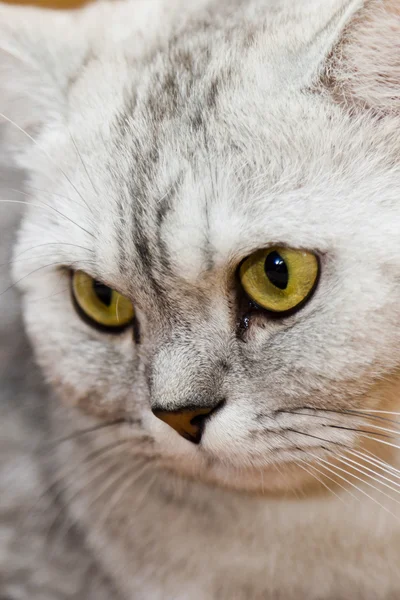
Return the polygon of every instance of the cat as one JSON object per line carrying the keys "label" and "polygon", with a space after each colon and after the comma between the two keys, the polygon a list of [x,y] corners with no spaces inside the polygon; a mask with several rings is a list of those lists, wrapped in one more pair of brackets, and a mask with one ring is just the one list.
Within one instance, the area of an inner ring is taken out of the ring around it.
{"label": "cat", "polygon": [[8,241],[15,208],[23,212],[10,261],[12,284],[2,279],[0,443],[0,598],[10,600],[388,600],[400,597],[400,537],[398,428],[400,379],[400,134],[400,9],[398,1],[365,0],[131,0],[92,4],[71,13],[0,5],[0,102],[3,164],[15,165],[2,171],[2,245]]}

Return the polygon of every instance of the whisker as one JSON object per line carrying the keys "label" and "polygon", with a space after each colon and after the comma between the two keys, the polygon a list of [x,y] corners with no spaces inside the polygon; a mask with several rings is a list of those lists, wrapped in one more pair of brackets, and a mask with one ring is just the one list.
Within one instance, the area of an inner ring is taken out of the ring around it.
{"label": "whisker", "polygon": [[[377,438],[374,437],[370,435],[364,434],[366,433],[361,433],[361,436],[379,443],[392,447],[396,449],[400,449],[400,446],[384,440]],[[370,433],[374,433],[372,432],[367,432]]]}
{"label": "whisker", "polygon": [[30,261],[42,261],[42,259],[47,259],[54,258],[54,253],[50,253],[52,254],[34,255],[16,260],[13,260],[7,263],[0,264],[0,268],[3,267],[8,267],[13,264],[20,263],[27,263]]}
{"label": "whisker", "polygon": [[327,424],[326,426],[333,429],[337,429],[341,430],[350,431],[363,434],[369,434],[378,435],[389,439],[394,437],[393,435],[385,434],[386,433],[381,433],[378,431],[373,431],[365,430],[357,428],[345,427],[346,426],[331,425]]}
{"label": "whisker", "polygon": [[362,412],[376,413],[383,414],[396,415],[400,417],[400,412],[394,411],[375,410],[369,409],[357,409],[358,411],[364,413]]}
{"label": "whisker", "polygon": [[[30,300],[30,304],[40,303],[46,300],[49,300],[56,297],[57,296],[63,295],[69,292],[70,292],[70,286],[68,286],[68,287],[50,294],[43,297],[35,298],[34,300]],[[57,282],[60,283],[60,282],[61,281]]]}
{"label": "whisker", "polygon": [[173,183],[167,190],[157,201],[158,204],[161,204],[171,193],[174,188],[176,188],[176,183]]}
{"label": "whisker", "polygon": [[[35,298],[34,300],[30,300],[30,303],[33,304],[38,302],[42,302],[49,299],[54,298],[59,295],[69,293],[71,289],[71,285],[67,285],[69,286],[63,288],[63,289],[56,291],[43,297]],[[56,285],[52,290],[56,290],[61,282],[62,274],[60,274],[60,276]],[[85,284],[75,284],[74,288],[80,288],[85,287]]]}
{"label": "whisker", "polygon": [[32,256],[26,257],[21,259],[20,257],[28,252],[31,252],[39,248],[47,246],[63,246],[72,247],[86,251],[92,253],[92,249],[86,247],[71,243],[55,242],[49,242],[30,247],[16,255],[13,259],[9,261],[4,263],[0,263],[0,267],[7,266],[15,263],[29,260],[33,260],[37,258],[46,258],[53,255],[47,255],[36,257],[38,256]]}
{"label": "whisker", "polygon": [[[363,479],[351,472],[335,464],[335,469],[336,469],[350,476],[378,492],[386,497],[390,500],[400,505],[400,500],[395,499],[382,490],[375,486],[370,482]],[[324,458],[318,457],[318,461],[326,462]],[[341,459],[338,456],[335,457],[339,460]],[[371,479],[373,480],[373,478],[367,475]],[[352,465],[347,465],[350,466]]]}
{"label": "whisker", "polygon": [[[362,417],[364,419],[376,420],[377,421],[391,423],[396,425],[400,425],[400,421],[377,415],[373,415],[366,412],[364,413],[359,411],[353,410],[348,410],[343,412],[343,414],[358,416]],[[337,414],[341,414],[340,410]]]}
{"label": "whisker", "polygon": [[[31,189],[33,191],[37,191],[50,197],[50,198],[55,197],[67,200],[71,203],[83,208],[86,206],[81,203],[66,196],[52,192],[41,190],[27,186],[27,189]],[[34,193],[30,193],[14,188],[9,188],[5,187],[3,191],[10,191],[27,197],[32,199]]]}
{"label": "whisker", "polygon": [[98,192],[95,186],[91,177],[90,176],[85,163],[76,143],[76,142],[69,128],[67,128],[68,130],[69,135],[74,146],[77,154],[84,169],[87,177],[95,193],[98,195]]}
{"label": "whisker", "polygon": [[[379,477],[393,483],[394,486],[400,487],[400,484],[394,482],[390,479],[382,475],[377,474],[377,472],[366,466],[361,465],[358,461],[354,461],[353,459],[347,458],[346,459],[337,457],[337,460],[348,466],[358,472],[369,477],[373,481],[374,481],[396,493],[400,495],[400,490],[393,487],[377,478]],[[369,475],[370,472],[374,475]],[[356,464],[358,466],[352,466]],[[367,470],[367,473],[363,472]]]}
{"label": "whisker", "polygon": [[[264,493],[265,489],[264,484],[264,477],[262,468],[260,466],[259,472],[260,470],[261,488],[262,493]],[[276,467],[277,467],[274,463],[274,465],[276,469],[281,476],[282,474],[282,472],[277,468]]]}
{"label": "whisker", "polygon": [[343,503],[346,505],[348,505],[341,496],[340,496],[334,491],[319,477],[314,473],[306,468],[303,464],[298,463],[298,466],[304,470],[306,472],[313,478],[319,482],[325,489],[336,497]]}
{"label": "whisker", "polygon": [[[142,493],[140,495],[136,495],[135,499],[135,503],[136,507],[140,510],[142,502],[144,502],[152,487],[156,478],[156,474],[153,474],[151,478],[147,483],[147,486],[142,489]],[[131,482],[132,486],[137,482],[133,481]]]}
{"label": "whisker", "polygon": [[[362,460],[367,463],[395,478],[400,479],[400,471],[397,472],[384,466],[384,463],[379,465],[379,462],[370,458],[367,454],[355,450],[353,451],[347,451],[357,458]],[[385,478],[384,476],[377,473],[381,477]],[[391,481],[390,478],[386,480]],[[399,483],[395,485],[400,485]],[[387,462],[387,466],[389,466],[388,464]]]}
{"label": "whisker", "polygon": [[118,426],[128,422],[125,418],[116,419],[103,423],[97,424],[94,426],[84,429],[76,431],[69,435],[50,442],[45,445],[51,448],[57,445],[82,437],[82,436],[97,432],[104,429]]}
{"label": "whisker", "polygon": [[335,445],[339,445],[342,447],[347,447],[341,442],[337,442],[324,438],[296,430],[291,428],[288,428],[284,430],[287,431],[301,435],[322,441],[326,443]]}
{"label": "whisker", "polygon": [[[76,464],[68,468],[57,474],[57,478],[52,480],[50,484],[45,488],[35,502],[29,509],[29,514],[35,511],[39,505],[40,507],[47,496],[52,496],[53,501],[58,499],[62,493],[62,489],[60,489],[67,477],[76,471]],[[94,463],[95,468],[97,463],[96,458],[104,459],[104,455],[106,455],[113,450],[129,442],[128,440],[124,440],[120,442],[109,444],[87,455],[82,462],[80,460],[79,464],[86,464]]]}
{"label": "whisker", "polygon": [[[100,488],[100,493],[96,494],[96,495],[90,503],[89,508],[90,509],[102,499],[104,495],[110,488],[114,488],[121,480],[124,481],[129,474],[131,474],[133,466],[130,464],[125,468],[120,468],[118,471],[117,476],[111,479],[112,480],[106,479],[105,485]],[[147,467],[149,463],[145,463]]]}
{"label": "whisker", "polygon": [[[45,194],[52,198],[54,197],[62,199],[67,200],[71,203],[73,203],[81,207],[86,208],[86,205],[82,204],[75,199],[73,199],[65,195],[61,194],[51,191],[47,190],[43,190],[35,187],[25,183],[25,188],[33,192],[37,192]],[[11,191],[17,193],[21,194],[30,198],[32,198],[32,193],[28,193],[24,191],[13,188],[6,187],[2,189]],[[111,210],[111,207],[107,207],[107,212],[113,215],[115,219],[119,220],[121,217]]]}
{"label": "whisker", "polygon": [[[326,478],[333,482],[334,484],[342,489],[351,496],[355,499],[357,500],[357,496],[343,485],[338,482],[334,479],[319,469],[314,465],[311,463],[309,463],[308,466],[313,469],[315,470],[325,478]],[[315,458],[311,459],[314,460],[314,459]]]}
{"label": "whisker", "polygon": [[29,133],[12,120],[4,115],[3,113],[0,113],[0,117],[7,121],[8,123],[12,125],[24,135],[40,150],[41,150],[48,159],[60,172],[64,176],[66,180],[72,187],[84,203],[90,212],[93,214],[92,211],[81,194],[65,172],[40,145]]}
{"label": "whisker", "polygon": [[[70,290],[70,285],[60,290],[42,297],[37,298],[30,300],[31,304],[35,303],[50,299],[62,294],[68,293]],[[89,263],[93,262],[94,265],[94,261],[92,261],[87,260],[85,261],[74,261],[77,262],[85,262],[91,264]],[[75,284],[76,287],[81,287],[86,285],[84,284],[78,284],[80,285]],[[55,290],[60,282],[61,276],[56,286],[54,288]],[[107,274],[103,274],[106,275],[111,278],[113,274]],[[74,263],[70,263],[69,267],[72,267]]]}
{"label": "whisker", "polygon": [[[275,469],[278,473],[282,479],[282,480],[289,481],[289,478],[287,474],[285,475],[282,470],[277,463],[273,462],[272,464]],[[305,497],[305,493],[301,488],[300,490],[293,489],[293,491],[297,499],[299,499],[298,490],[302,495],[304,497]],[[262,484],[262,490],[264,494],[264,479],[263,472],[262,468],[260,468],[260,472]]]}
{"label": "whisker", "polygon": [[[380,431],[369,431],[357,428],[353,428],[344,426],[336,425],[332,425],[324,423],[322,426],[331,428],[370,434],[378,435],[389,438],[393,437],[393,435],[388,435],[379,432],[382,431],[394,434],[395,435],[400,435],[400,431],[386,428],[373,424],[368,424],[368,426]],[[278,411],[286,414],[294,414],[299,416],[310,417],[314,418],[325,419],[326,417],[319,415],[305,413],[301,413],[292,411]],[[331,412],[337,414],[344,414],[354,416],[357,414],[353,412],[331,411],[324,411],[325,412]],[[362,416],[365,418],[365,415],[359,415]],[[313,410],[319,410],[318,408]]]}
{"label": "whisker", "polygon": [[[0,297],[6,293],[16,286],[21,282],[30,276],[44,269],[56,266],[61,267],[67,266],[63,263],[58,261],[59,262],[50,263],[37,268],[22,277],[18,280],[13,283],[8,287],[0,293]],[[75,265],[73,264],[78,263],[95,264],[90,260],[80,260],[82,261],[76,261],[72,262],[69,266]]]}
{"label": "whisker", "polygon": [[[63,489],[62,484],[68,480],[68,478],[76,472],[77,466],[86,465],[91,468],[95,469],[100,466],[104,462],[104,457],[116,450],[120,450],[124,446],[129,446],[133,440],[127,439],[116,443],[110,444],[96,451],[92,452],[76,465],[65,471],[48,487],[48,493],[59,490],[54,496],[55,500],[63,494]],[[136,465],[136,463],[145,462],[150,465],[155,463],[155,460],[159,458],[158,455],[150,454],[148,452],[140,451],[135,451],[131,453],[135,462],[129,461],[129,468],[132,469],[132,464]],[[118,453],[121,460],[118,460],[118,464],[123,461],[126,455]]]}
{"label": "whisker", "polygon": [[[68,196],[62,194],[47,190],[45,190],[35,187],[28,183],[24,183],[24,187],[29,190],[32,190],[33,192],[37,192],[41,193],[46,194],[52,197],[56,197],[67,200],[70,202],[76,202],[76,200],[72,199]],[[15,189],[16,188],[10,188],[15,192],[20,193],[25,195],[25,194],[31,197],[31,194],[28,193],[24,191]],[[84,206],[79,203],[76,203],[80,206]]]}
{"label": "whisker", "polygon": [[[112,480],[106,478],[106,484],[101,489],[99,493],[91,500],[87,510],[91,510],[103,497],[111,488],[118,487],[119,483],[123,484],[126,478],[132,473],[133,466],[131,463],[126,470],[121,467],[117,472],[117,476],[111,479]],[[140,468],[138,477],[135,477],[133,482],[130,480],[131,485],[133,483],[142,476],[147,469],[154,465],[150,462],[144,461],[144,465]],[[72,500],[74,499],[85,490],[89,487],[85,485],[73,496]],[[105,504],[107,518],[111,512],[109,504]],[[100,524],[104,522],[100,516],[99,521]],[[70,528],[63,534],[67,535]],[[71,504],[71,499],[69,499],[67,504]],[[117,505],[114,503],[113,508]],[[114,497],[113,493],[112,497]]]}
{"label": "whisker", "polygon": [[[106,522],[109,516],[124,496],[127,491],[152,467],[155,465],[146,461],[139,470],[134,472],[133,477],[128,477],[128,481],[125,481],[125,476],[120,487],[112,495],[110,499],[106,504],[105,509],[102,513],[99,518],[99,523],[103,523]],[[132,475],[132,468],[129,468],[128,474]],[[135,504],[137,501],[137,495],[135,498]],[[97,498],[96,501],[97,502],[100,498]]]}
{"label": "whisker", "polygon": [[363,448],[365,454],[369,456],[370,458],[378,463],[388,470],[389,470],[397,474],[400,473],[400,470],[395,467],[389,463],[383,460],[377,455],[375,454],[371,451],[365,448]]}
{"label": "whisker", "polygon": [[[396,435],[400,435],[400,430],[396,430],[388,428],[383,427],[379,425],[377,425],[373,423],[368,423],[368,426],[380,431]],[[362,418],[369,418],[371,419],[375,417],[371,416],[365,416]],[[377,432],[376,431],[376,435],[382,435]],[[330,425],[329,425],[331,427],[335,427]],[[391,437],[393,436],[389,436],[387,437]],[[393,421],[393,422],[397,423],[394,421]]]}
{"label": "whisker", "polygon": [[54,207],[43,203],[39,203],[27,201],[7,199],[0,199],[0,203],[17,204],[31,206],[42,209],[52,210],[63,218],[70,222],[83,231],[92,237],[95,238],[94,234],[89,231],[80,225],[72,219],[62,213]]}
{"label": "whisker", "polygon": [[53,534],[58,523],[60,518],[64,515],[65,510],[65,506],[71,505],[74,500],[87,489],[92,485],[100,478],[104,478],[110,473],[115,473],[116,468],[119,473],[118,467],[120,467],[120,460],[114,460],[111,464],[107,470],[101,469],[101,471],[96,473],[93,477],[85,480],[84,485],[80,487],[71,495],[67,495],[68,488],[64,489],[61,489],[59,495],[65,497],[65,503],[62,503],[62,505],[57,513],[55,518],[48,529],[46,536],[46,540],[49,537],[53,537]]}
{"label": "whisker", "polygon": [[[371,415],[367,413],[363,413],[356,410],[349,409],[347,410],[341,410],[327,409],[321,408],[317,409],[309,407],[303,407],[299,410],[307,410],[312,412],[310,413],[320,412],[343,416],[358,416],[364,419],[367,418],[372,420],[376,420],[395,424],[400,426],[400,421],[383,417],[376,415]],[[287,410],[280,410],[277,412],[285,414],[294,414],[300,416],[316,418],[322,419],[327,418],[323,415],[313,414]]]}
{"label": "whisker", "polygon": [[397,520],[400,520],[399,516],[394,513],[389,509],[383,505],[377,500],[361,488],[338,473],[330,467],[334,466],[329,461],[324,461],[328,466],[325,465],[320,462],[321,459],[317,459],[321,467],[327,470],[335,476],[339,478],[365,496],[378,506]]}

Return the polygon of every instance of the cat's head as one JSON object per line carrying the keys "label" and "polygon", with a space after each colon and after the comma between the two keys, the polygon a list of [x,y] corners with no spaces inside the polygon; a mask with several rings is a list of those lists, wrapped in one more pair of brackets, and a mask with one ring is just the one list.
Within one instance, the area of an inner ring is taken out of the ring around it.
{"label": "cat's head", "polygon": [[95,5],[75,14],[0,7],[0,108],[18,139],[9,140],[20,164],[29,171],[28,206],[15,252],[14,275],[23,294],[24,317],[40,364],[63,401],[96,418],[125,420],[125,433],[143,431],[167,467],[246,490],[296,485],[318,459],[320,473],[336,453],[357,452],[382,433],[378,410],[389,410],[396,398],[396,372],[400,365],[400,169],[400,70],[392,51],[400,35],[400,18],[394,3],[343,1],[292,3],[202,1],[188,10],[183,2],[142,1]]}

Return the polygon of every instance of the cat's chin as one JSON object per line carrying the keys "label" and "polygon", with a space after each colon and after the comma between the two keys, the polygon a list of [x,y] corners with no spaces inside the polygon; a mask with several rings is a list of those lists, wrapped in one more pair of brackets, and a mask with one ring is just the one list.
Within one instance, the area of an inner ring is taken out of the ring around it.
{"label": "cat's chin", "polygon": [[170,469],[186,479],[242,493],[260,496],[272,496],[298,499],[318,495],[330,493],[329,489],[319,480],[314,477],[310,471],[305,470],[300,463],[294,461],[260,467],[240,466],[224,463],[218,460],[206,459],[195,466],[181,461],[178,467],[170,467]]}

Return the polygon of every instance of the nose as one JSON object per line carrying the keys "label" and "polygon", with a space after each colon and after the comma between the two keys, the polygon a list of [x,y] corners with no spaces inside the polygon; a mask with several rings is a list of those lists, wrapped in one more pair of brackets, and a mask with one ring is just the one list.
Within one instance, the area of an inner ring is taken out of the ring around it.
{"label": "nose", "polygon": [[155,408],[153,410],[154,415],[166,423],[176,431],[181,436],[195,444],[199,444],[203,433],[206,419],[215,411],[215,407],[205,407],[201,408],[187,409],[171,411],[162,410]]}

